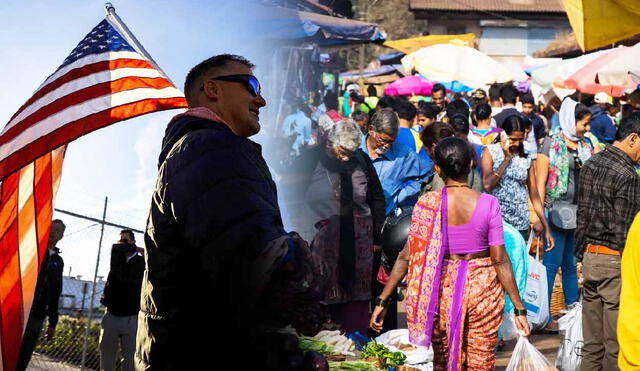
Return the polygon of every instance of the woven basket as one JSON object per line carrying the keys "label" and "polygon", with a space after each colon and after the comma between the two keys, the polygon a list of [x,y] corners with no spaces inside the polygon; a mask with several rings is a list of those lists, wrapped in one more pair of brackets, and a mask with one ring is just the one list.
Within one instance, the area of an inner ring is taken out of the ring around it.
{"label": "woven basket", "polygon": [[[554,282],[551,299],[550,310],[552,316],[562,315],[561,310],[566,309],[564,295],[562,285],[562,273],[560,269]],[[581,268],[582,264],[577,262],[577,266],[578,286],[580,291],[582,290],[583,284],[582,272]]]}

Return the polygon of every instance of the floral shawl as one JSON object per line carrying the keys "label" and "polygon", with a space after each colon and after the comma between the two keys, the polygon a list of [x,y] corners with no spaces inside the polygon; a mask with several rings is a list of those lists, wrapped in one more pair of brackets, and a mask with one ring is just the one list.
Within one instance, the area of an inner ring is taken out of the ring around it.
{"label": "floral shawl", "polygon": [[[547,184],[547,195],[551,201],[558,199],[567,192],[569,179],[569,169],[570,155],[560,129],[556,129],[550,133],[551,141],[549,156],[549,174]],[[581,138],[578,142],[578,156],[583,163],[591,157],[594,151],[591,143]]]}

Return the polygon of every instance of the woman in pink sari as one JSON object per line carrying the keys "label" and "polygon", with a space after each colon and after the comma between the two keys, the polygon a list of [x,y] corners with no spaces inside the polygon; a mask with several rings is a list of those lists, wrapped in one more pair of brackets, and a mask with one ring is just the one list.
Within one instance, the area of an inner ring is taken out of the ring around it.
{"label": "woman in pink sari", "polygon": [[517,289],[509,258],[505,250],[500,207],[496,197],[472,191],[466,182],[471,164],[471,155],[467,142],[459,138],[445,138],[437,144],[435,151],[435,169],[445,181],[445,189],[424,194],[414,208],[407,244],[397,259],[389,281],[376,301],[377,305],[371,317],[370,325],[373,330],[380,331],[386,310],[386,301],[401,280],[407,275],[406,310],[410,341],[417,345],[434,347],[434,369],[439,370],[493,370],[495,365],[495,350],[504,307],[503,290],[507,292],[515,307],[516,325],[526,336],[530,332],[524,307]]}

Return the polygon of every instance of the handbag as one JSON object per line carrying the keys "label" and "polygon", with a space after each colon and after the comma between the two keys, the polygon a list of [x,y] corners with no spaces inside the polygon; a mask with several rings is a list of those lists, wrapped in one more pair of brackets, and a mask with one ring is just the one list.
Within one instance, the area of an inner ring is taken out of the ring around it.
{"label": "handbag", "polygon": [[553,203],[549,212],[549,221],[553,227],[563,230],[571,230],[576,228],[577,224],[577,205],[562,201],[557,200],[553,202]]}

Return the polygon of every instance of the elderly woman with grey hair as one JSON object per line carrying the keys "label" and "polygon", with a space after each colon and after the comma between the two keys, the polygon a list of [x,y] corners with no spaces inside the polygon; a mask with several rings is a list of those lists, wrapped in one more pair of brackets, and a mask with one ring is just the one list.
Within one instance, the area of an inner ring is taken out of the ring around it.
{"label": "elderly woman with grey hair", "polygon": [[380,245],[382,225],[384,221],[385,201],[379,179],[369,157],[359,149],[361,141],[361,130],[353,120],[346,119],[339,122],[330,129],[324,142],[302,154],[294,165],[285,185],[287,192],[286,201],[293,225],[307,241],[311,241],[311,250],[318,259],[325,284],[325,302],[329,305],[332,321],[340,325],[344,332],[357,331],[363,333],[367,330],[371,296],[371,285],[374,245]]}

